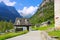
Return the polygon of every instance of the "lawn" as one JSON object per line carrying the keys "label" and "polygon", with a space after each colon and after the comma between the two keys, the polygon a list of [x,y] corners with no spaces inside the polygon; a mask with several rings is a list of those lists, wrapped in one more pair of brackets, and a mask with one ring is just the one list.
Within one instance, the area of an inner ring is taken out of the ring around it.
{"label": "lawn", "polygon": [[14,37],[24,34],[25,34],[29,31],[20,31],[22,32],[13,33],[15,32],[11,33],[7,33],[3,35],[0,35],[0,40],[3,40]]}

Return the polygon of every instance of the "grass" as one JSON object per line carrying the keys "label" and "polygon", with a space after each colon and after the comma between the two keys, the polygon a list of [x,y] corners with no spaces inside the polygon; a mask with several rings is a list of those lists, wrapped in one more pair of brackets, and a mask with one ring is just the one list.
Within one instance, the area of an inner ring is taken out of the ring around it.
{"label": "grass", "polygon": [[42,31],[47,30],[50,28],[53,28],[54,26],[54,24],[51,24],[46,26],[42,26],[38,27],[32,29],[35,30],[44,30]]}
{"label": "grass", "polygon": [[3,40],[14,37],[24,34],[25,34],[29,31],[20,31],[22,32],[12,33],[7,33],[3,35],[0,35],[0,40]]}
{"label": "grass", "polygon": [[53,31],[47,33],[51,36],[53,36],[60,37],[60,31],[58,30],[57,31]]}
{"label": "grass", "polygon": [[60,40],[60,31],[58,30],[56,31],[54,31],[48,32],[48,35],[52,37],[57,37],[58,40]]}

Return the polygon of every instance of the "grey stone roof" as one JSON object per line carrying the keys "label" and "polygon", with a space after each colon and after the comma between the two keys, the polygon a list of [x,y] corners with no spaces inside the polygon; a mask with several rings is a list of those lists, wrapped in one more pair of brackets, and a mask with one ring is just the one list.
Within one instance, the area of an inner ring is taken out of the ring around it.
{"label": "grey stone roof", "polygon": [[17,26],[19,25],[23,26],[23,25],[27,26],[31,26],[31,22],[30,24],[29,19],[25,18],[16,18],[14,25],[18,25]]}

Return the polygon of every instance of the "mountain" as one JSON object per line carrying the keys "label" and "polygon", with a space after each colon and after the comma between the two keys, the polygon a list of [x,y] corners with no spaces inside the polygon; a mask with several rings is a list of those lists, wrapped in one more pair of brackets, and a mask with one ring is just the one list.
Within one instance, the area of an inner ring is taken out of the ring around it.
{"label": "mountain", "polygon": [[38,23],[39,24],[46,21],[51,20],[55,21],[54,20],[54,0],[44,0],[40,5],[36,13],[30,18],[30,22],[33,24],[37,24]]}
{"label": "mountain", "polygon": [[14,7],[5,5],[2,1],[0,4],[0,20],[10,21],[10,19],[13,23],[17,17],[20,18],[22,18],[22,16],[18,13]]}

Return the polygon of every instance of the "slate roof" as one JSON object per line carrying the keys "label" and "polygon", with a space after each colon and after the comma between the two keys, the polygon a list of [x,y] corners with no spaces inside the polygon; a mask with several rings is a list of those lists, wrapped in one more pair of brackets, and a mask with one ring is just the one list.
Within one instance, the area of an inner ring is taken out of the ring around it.
{"label": "slate roof", "polygon": [[14,25],[17,26],[31,26],[32,25],[29,21],[29,19],[25,18],[16,18]]}

